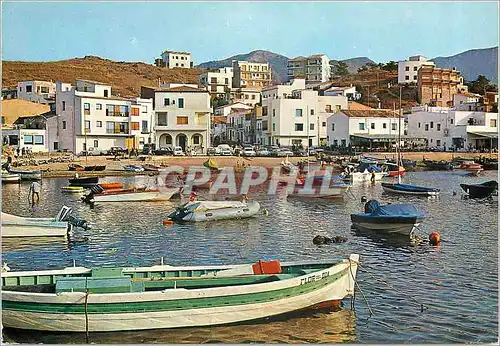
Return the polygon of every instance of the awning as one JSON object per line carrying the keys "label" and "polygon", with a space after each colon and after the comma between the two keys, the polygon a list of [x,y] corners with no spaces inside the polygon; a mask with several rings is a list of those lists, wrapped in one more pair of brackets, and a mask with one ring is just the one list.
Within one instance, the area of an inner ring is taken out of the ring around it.
{"label": "awning", "polygon": [[490,138],[498,138],[498,133],[496,132],[468,132],[468,134],[469,134],[481,137]]}
{"label": "awning", "polygon": [[[375,142],[388,142],[395,141],[399,138],[397,134],[394,135],[390,134],[378,134],[374,135],[364,134],[352,134],[351,137],[355,137]],[[405,135],[401,135],[401,140],[420,140],[427,139],[424,137],[417,137]]]}

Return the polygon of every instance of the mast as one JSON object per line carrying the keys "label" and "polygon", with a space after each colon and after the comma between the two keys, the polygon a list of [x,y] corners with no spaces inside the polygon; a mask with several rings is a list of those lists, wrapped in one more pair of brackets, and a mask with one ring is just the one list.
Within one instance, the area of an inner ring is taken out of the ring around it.
{"label": "mast", "polygon": [[398,168],[397,166],[398,172],[398,183],[401,184],[401,177],[400,166],[402,166],[401,154],[400,150],[401,138],[401,125],[402,105],[402,86],[400,86],[399,102],[399,106],[398,127],[398,142],[396,147],[398,156],[397,162]]}
{"label": "mast", "polygon": [[309,153],[310,149],[309,142],[309,112],[308,105],[306,105],[306,112],[307,118],[306,116],[307,126],[306,124],[307,128],[307,174],[309,174],[310,165],[309,162]]}

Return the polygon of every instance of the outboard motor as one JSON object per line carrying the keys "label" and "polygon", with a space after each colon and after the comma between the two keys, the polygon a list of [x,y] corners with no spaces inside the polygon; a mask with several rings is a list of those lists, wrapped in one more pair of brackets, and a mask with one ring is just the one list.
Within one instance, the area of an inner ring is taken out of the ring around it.
{"label": "outboard motor", "polygon": [[376,211],[380,206],[379,202],[376,200],[369,200],[365,205],[365,213],[370,214]]}

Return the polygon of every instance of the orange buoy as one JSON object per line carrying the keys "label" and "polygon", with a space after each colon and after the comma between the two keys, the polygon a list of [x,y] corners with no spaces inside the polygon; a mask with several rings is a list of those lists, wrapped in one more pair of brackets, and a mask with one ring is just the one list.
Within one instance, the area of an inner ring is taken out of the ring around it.
{"label": "orange buoy", "polygon": [[165,226],[169,226],[174,224],[175,223],[171,220],[168,219],[164,220],[163,221],[163,225]]}
{"label": "orange buoy", "polygon": [[440,242],[440,237],[439,233],[435,232],[431,232],[433,233],[429,234],[429,241],[431,245],[438,245]]}

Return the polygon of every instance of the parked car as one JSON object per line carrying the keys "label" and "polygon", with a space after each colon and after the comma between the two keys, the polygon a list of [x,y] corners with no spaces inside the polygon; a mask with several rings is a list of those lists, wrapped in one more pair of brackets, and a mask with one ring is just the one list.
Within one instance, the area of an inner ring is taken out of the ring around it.
{"label": "parked car", "polygon": [[127,150],[120,147],[111,147],[109,151],[108,152],[109,155],[115,155],[125,154]]}
{"label": "parked car", "polygon": [[243,157],[244,156],[251,157],[255,157],[256,155],[256,153],[253,147],[245,147],[242,152]]}
{"label": "parked car", "polygon": [[88,151],[83,150],[79,155],[82,156],[88,155],[89,156],[95,156],[106,155],[107,153],[108,152],[99,148],[91,147],[88,150]]}
{"label": "parked car", "polygon": [[279,150],[278,148],[277,155],[278,157],[293,156],[293,152],[289,149],[285,148],[280,148]]}
{"label": "parked car", "polygon": [[242,154],[243,148],[239,146],[235,146],[233,150],[233,155],[238,156]]}
{"label": "parked car", "polygon": [[227,156],[231,156],[233,153],[230,146],[226,144],[220,144],[216,149],[217,153],[220,155]]}
{"label": "parked car", "polygon": [[172,148],[168,147],[161,147],[159,148],[154,150],[153,153],[155,155],[173,155],[173,151]]}
{"label": "parked car", "polygon": [[217,152],[216,148],[210,147],[208,148],[207,149],[207,155],[211,156],[216,155],[217,155]]}
{"label": "parked car", "polygon": [[258,156],[270,156],[271,154],[271,153],[268,149],[264,148],[262,148],[260,149],[256,152],[257,157]]}
{"label": "parked car", "polygon": [[175,146],[173,150],[173,155],[176,156],[185,156],[185,154],[182,148],[183,147],[177,146]]}

